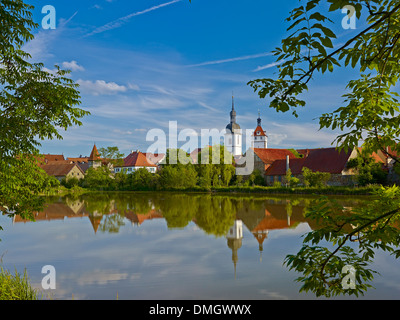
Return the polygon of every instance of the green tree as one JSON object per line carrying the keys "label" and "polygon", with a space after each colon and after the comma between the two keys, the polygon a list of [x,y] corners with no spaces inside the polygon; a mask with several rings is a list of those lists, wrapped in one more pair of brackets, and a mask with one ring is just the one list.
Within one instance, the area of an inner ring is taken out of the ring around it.
{"label": "green tree", "polygon": [[145,168],[139,168],[139,169],[133,172],[134,173],[127,174],[127,181],[130,190],[154,190],[155,188],[155,179],[156,175],[155,174],[150,172]]}
{"label": "green tree", "polygon": [[94,168],[92,167],[87,170],[86,173],[85,177],[82,183],[82,186],[90,189],[99,190],[109,190],[114,188],[114,180],[111,176],[109,169],[105,166],[100,166],[102,167]]}
{"label": "green tree", "polygon": [[102,147],[98,149],[98,152],[100,157],[109,161],[115,166],[122,165],[124,164],[123,157],[124,159],[124,154],[120,152],[118,147],[116,146],[111,146],[109,147]]}
{"label": "green tree", "polygon": [[[400,120],[398,94],[395,89],[400,73],[400,66],[398,62],[400,57],[400,31],[398,22],[400,18],[400,3],[396,0],[381,1],[377,0],[364,1],[358,0],[304,0],[299,7],[293,9],[286,21],[290,23],[288,30],[291,34],[281,42],[281,46],[273,50],[278,66],[277,77],[252,80],[248,83],[261,98],[271,98],[270,107],[282,112],[292,111],[292,115],[298,116],[297,108],[305,106],[304,94],[309,88],[309,83],[320,74],[332,73],[339,68],[355,69],[360,74],[360,78],[349,80],[343,98],[343,104],[331,112],[323,114],[319,117],[320,128],[340,129],[343,133],[334,140],[339,148],[353,149],[363,140],[363,147],[371,153],[379,150],[397,160],[396,153],[389,150],[399,151]],[[356,30],[347,41],[335,47],[333,41],[338,38],[333,30],[334,24],[332,16],[346,5],[353,6],[358,20]]]}
{"label": "green tree", "polygon": [[323,187],[327,185],[327,183],[331,176],[330,173],[326,172],[314,172],[308,168],[307,167],[303,167],[302,172],[303,180],[303,184],[307,187]]}
{"label": "green tree", "polygon": [[44,190],[46,179],[42,171],[36,164],[39,152],[40,141],[46,139],[62,138],[59,129],[66,129],[73,125],[81,125],[79,119],[89,113],[76,107],[80,102],[80,95],[77,89],[77,84],[67,77],[68,71],[62,70],[56,65],[57,72],[53,74],[46,72],[42,63],[32,63],[28,62],[30,55],[22,50],[23,45],[34,38],[32,30],[39,26],[32,19],[33,6],[27,4],[20,0],[2,0],[0,4],[0,19],[2,23],[0,30],[0,179],[0,204],[5,212],[16,214],[29,218],[33,210],[39,209],[42,204],[36,195]]}
{"label": "green tree", "polygon": [[290,168],[289,168],[286,173],[285,176],[285,184],[289,187],[293,187],[297,186],[300,182],[300,179],[292,176],[292,172]]}
{"label": "green tree", "polygon": [[356,171],[356,178],[359,185],[364,186],[370,184],[382,184],[382,185],[386,184],[387,175],[387,171],[383,170],[383,163],[378,163],[371,157],[362,153],[355,158],[350,160],[349,161],[347,167]]}
{"label": "green tree", "polygon": [[198,164],[196,167],[198,173],[199,179],[199,183],[202,187],[221,186],[228,186],[231,182],[235,175],[235,171],[233,155],[227,151],[225,147],[220,145],[215,145],[211,147],[206,147],[201,150],[198,155]]}

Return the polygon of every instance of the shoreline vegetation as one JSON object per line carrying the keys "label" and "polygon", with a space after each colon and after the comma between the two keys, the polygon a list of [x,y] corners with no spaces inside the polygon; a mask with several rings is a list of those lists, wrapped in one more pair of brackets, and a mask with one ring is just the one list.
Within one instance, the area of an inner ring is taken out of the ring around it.
{"label": "shoreline vegetation", "polygon": [[266,186],[231,186],[206,188],[197,186],[188,188],[151,189],[143,189],[139,188],[135,189],[115,190],[105,188],[99,189],[74,186],[70,188],[63,186],[58,187],[41,194],[41,196],[49,196],[80,195],[94,193],[125,193],[138,192],[181,193],[236,194],[246,194],[261,195],[265,194],[284,195],[315,195],[319,196],[324,195],[328,196],[331,195],[344,196],[348,195],[367,196],[372,196],[376,190],[382,187],[381,185],[372,185],[368,186],[352,187],[336,186],[314,187],[282,187]]}

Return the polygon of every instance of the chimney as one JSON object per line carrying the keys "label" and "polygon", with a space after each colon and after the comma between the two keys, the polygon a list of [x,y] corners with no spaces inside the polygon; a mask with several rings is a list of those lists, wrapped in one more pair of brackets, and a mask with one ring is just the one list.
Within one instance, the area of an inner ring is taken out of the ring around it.
{"label": "chimney", "polygon": [[286,158],[286,173],[289,169],[289,155],[287,155]]}

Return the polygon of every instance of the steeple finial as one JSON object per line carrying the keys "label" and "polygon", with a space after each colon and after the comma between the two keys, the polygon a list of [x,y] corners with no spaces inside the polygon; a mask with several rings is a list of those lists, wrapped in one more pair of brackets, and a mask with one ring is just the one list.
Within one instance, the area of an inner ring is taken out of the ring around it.
{"label": "steeple finial", "polygon": [[232,90],[232,111],[234,111],[234,95]]}
{"label": "steeple finial", "polygon": [[261,123],[260,110],[258,110],[258,113],[257,126],[261,126]]}

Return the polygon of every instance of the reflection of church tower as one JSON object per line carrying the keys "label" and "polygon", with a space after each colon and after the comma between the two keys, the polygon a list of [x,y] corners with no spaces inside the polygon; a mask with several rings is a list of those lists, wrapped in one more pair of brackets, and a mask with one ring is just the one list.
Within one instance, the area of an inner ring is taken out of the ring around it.
{"label": "reflection of church tower", "polygon": [[235,222],[233,226],[229,229],[227,236],[227,242],[228,246],[232,251],[232,260],[234,264],[234,270],[235,280],[236,278],[236,267],[238,259],[238,251],[241,247],[242,245],[243,231],[243,225],[241,220],[235,220]]}
{"label": "reflection of church tower", "polygon": [[258,230],[254,232],[253,231],[253,235],[254,235],[256,239],[259,244],[260,259],[260,263],[262,261],[263,243],[266,238],[267,238],[269,230]]}

